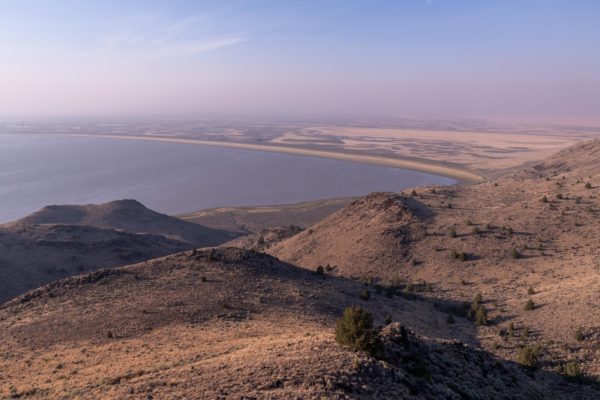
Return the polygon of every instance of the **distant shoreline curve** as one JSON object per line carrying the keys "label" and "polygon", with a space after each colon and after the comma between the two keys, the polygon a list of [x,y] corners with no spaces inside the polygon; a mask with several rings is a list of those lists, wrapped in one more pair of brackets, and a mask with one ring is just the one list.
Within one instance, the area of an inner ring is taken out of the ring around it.
{"label": "distant shoreline curve", "polygon": [[364,154],[354,154],[331,151],[274,145],[205,140],[154,136],[128,135],[86,134],[53,133],[44,135],[101,138],[162,142],[201,145],[230,148],[280,153],[293,155],[306,156],[362,163],[423,172],[455,179],[462,183],[471,184],[480,182],[485,178],[475,172],[470,170],[441,165],[433,161],[429,162]]}

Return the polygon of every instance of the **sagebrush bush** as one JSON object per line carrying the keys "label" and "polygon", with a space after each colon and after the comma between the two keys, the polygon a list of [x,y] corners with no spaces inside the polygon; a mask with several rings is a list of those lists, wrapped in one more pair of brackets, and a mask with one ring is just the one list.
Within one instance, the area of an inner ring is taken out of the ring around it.
{"label": "sagebrush bush", "polygon": [[511,257],[514,259],[519,259],[521,255],[520,255],[519,251],[515,248],[514,247],[511,251]]}
{"label": "sagebrush bush", "polygon": [[590,184],[589,182],[585,184],[585,189],[592,189],[592,187],[591,182]]}
{"label": "sagebrush bush", "polygon": [[576,341],[583,341],[584,339],[583,331],[581,327],[579,327],[575,330],[574,335],[574,337]]}
{"label": "sagebrush bush", "polygon": [[467,259],[467,254],[464,252],[459,252],[455,250],[454,249],[451,253],[451,258],[457,260],[462,261],[466,261]]}
{"label": "sagebrush bush", "polygon": [[480,326],[489,324],[488,323],[488,319],[487,312],[486,308],[481,305],[477,308],[477,309],[475,313],[475,321],[476,325],[480,325]]}
{"label": "sagebrush bush", "polygon": [[539,363],[540,347],[538,346],[532,346],[528,345],[523,347],[519,350],[517,358],[518,362],[528,367],[533,368],[537,367]]}
{"label": "sagebrush bush", "polygon": [[455,228],[451,228],[448,233],[448,236],[451,238],[455,238],[457,235]]}
{"label": "sagebrush bush", "polygon": [[530,311],[535,309],[535,304],[532,299],[529,299],[526,303],[523,310]]}
{"label": "sagebrush bush", "polygon": [[352,351],[363,351],[373,356],[380,356],[383,351],[381,340],[378,333],[373,327],[373,318],[370,313],[359,306],[352,306],[345,309],[343,315],[336,323],[335,334],[335,338],[338,343]]}
{"label": "sagebrush bush", "polygon": [[535,293],[535,289],[534,291],[533,287],[529,287],[527,292],[529,296],[530,295],[534,295]]}
{"label": "sagebrush bush", "polygon": [[577,362],[578,361],[570,361],[568,362],[562,366],[562,371],[564,375],[571,379],[576,379],[580,377],[581,375],[581,371]]}
{"label": "sagebrush bush", "polygon": [[481,293],[477,294],[472,303],[468,314],[469,318],[473,319],[476,325],[487,325],[488,323],[487,309],[482,305],[483,299]]}
{"label": "sagebrush bush", "polygon": [[369,300],[371,295],[369,290],[365,289],[364,291],[363,289],[359,295],[359,298],[366,301]]}
{"label": "sagebrush bush", "polygon": [[514,335],[515,327],[513,322],[511,322],[508,327],[508,335],[510,338],[514,337]]}

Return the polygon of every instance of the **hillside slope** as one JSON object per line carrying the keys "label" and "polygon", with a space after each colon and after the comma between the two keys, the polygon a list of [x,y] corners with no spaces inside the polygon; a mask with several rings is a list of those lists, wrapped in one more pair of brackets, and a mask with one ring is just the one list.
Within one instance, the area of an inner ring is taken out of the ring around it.
{"label": "hillside slope", "polygon": [[271,248],[269,253],[289,262],[315,270],[318,265],[335,267],[335,274],[347,277],[387,276],[394,273],[399,267],[398,263],[409,258],[411,243],[425,235],[425,231],[421,226],[421,221],[429,217],[426,210],[417,203],[400,195],[388,193],[374,193],[356,201],[300,233]]}
{"label": "hillside slope", "polygon": [[223,230],[209,228],[150,210],[136,200],[119,200],[103,204],[95,205],[56,205],[48,206],[26,217],[9,224],[10,225],[53,224],[83,225],[122,230],[134,233],[147,233],[165,236],[169,238],[187,242],[196,247],[216,246],[236,237],[235,235]]}
{"label": "hillside slope", "polygon": [[66,225],[18,225],[0,227],[0,302],[4,302],[26,291],[60,278],[104,267],[125,265],[188,249],[190,244],[156,235],[136,234],[88,226]]}
{"label": "hillside slope", "polygon": [[[404,194],[373,194],[352,204],[306,230],[266,250],[282,260],[313,270],[318,266],[330,265],[332,275],[386,282],[404,282],[425,284],[433,289],[431,295],[444,300],[469,301],[479,292],[485,300],[490,324],[478,328],[477,337],[485,348],[502,358],[516,359],[522,345],[542,345],[546,350],[544,357],[550,368],[561,368],[568,362],[576,362],[584,374],[600,378],[600,357],[596,351],[600,338],[600,237],[600,140],[576,145],[532,166],[474,186],[417,188]],[[525,309],[528,299],[532,301],[533,309]]]}
{"label": "hillside slope", "polygon": [[[439,322],[443,316],[427,303],[374,293],[368,302],[356,296],[365,287],[360,283],[340,278],[327,278],[276,260],[266,255],[237,249],[226,248],[182,253],[128,267],[104,270],[59,281],[24,295],[0,307],[0,395],[22,398],[251,398],[262,399],[313,398],[404,398],[408,399],[459,398],[537,399],[592,398],[599,392],[567,382],[556,374],[541,372],[533,373],[516,364],[499,360],[463,342],[470,342],[472,323],[460,318],[452,325]],[[347,305],[360,303],[372,312],[378,325],[386,314],[415,330],[404,331],[396,322],[383,329],[384,361],[343,350],[333,339],[334,321]]]}

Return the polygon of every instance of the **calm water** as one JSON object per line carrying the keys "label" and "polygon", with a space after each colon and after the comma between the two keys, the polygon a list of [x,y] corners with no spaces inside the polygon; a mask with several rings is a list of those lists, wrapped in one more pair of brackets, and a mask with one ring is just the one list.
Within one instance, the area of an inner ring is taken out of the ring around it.
{"label": "calm water", "polygon": [[373,191],[396,191],[412,186],[437,183],[452,184],[453,180],[428,174],[385,167],[300,156],[183,144],[115,140],[100,138],[69,138],[12,134],[0,136],[0,223],[20,218],[48,204],[82,204],[97,203],[126,198],[137,199],[150,208],[164,213],[173,214],[220,206],[277,204],[334,197],[363,195]]}

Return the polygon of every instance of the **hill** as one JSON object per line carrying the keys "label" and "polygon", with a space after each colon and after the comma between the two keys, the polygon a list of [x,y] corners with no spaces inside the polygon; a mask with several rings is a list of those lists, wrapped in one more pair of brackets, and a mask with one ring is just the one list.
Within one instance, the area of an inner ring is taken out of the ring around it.
{"label": "hill", "polygon": [[[595,305],[599,302],[600,216],[600,140],[580,144],[560,152],[548,159],[493,180],[470,186],[416,188],[403,194],[373,194],[352,204],[306,230],[279,243],[266,251],[285,261],[313,270],[319,265],[330,266],[330,274],[346,277],[359,277],[381,283],[404,282],[432,287],[431,297],[455,301],[470,301],[479,292],[485,300],[490,324],[477,328],[477,338],[485,349],[504,359],[517,359],[520,347],[526,344],[544,346],[546,359],[551,368],[559,368],[572,360],[589,376],[600,377],[600,359],[595,351],[600,331],[600,312]],[[525,309],[530,299],[534,309]]]}
{"label": "hill", "polygon": [[165,237],[186,242],[196,247],[203,247],[219,245],[238,236],[220,229],[209,228],[150,210],[136,200],[119,200],[103,204],[95,205],[56,205],[48,206],[26,217],[9,224],[10,225],[53,224],[83,225],[114,229],[135,233],[147,233],[166,236]]}
{"label": "hill", "polygon": [[[439,321],[446,316],[424,301],[412,301],[396,296],[389,297],[375,292],[368,301],[356,297],[365,287],[360,283],[342,278],[324,277],[279,261],[267,255],[231,248],[182,253],[123,268],[108,269],[59,281],[28,293],[0,307],[0,368],[3,372],[0,395],[22,398],[270,398],[405,398],[409,399],[454,398],[591,398],[599,393],[564,380],[558,375],[539,371],[534,373],[516,364],[496,359],[471,345],[472,324],[461,318],[451,325]],[[413,329],[405,329],[396,322],[382,329],[381,336],[385,351],[381,360],[344,350],[333,339],[334,322],[346,305],[358,303],[374,314],[376,323],[380,324],[386,314]]]}
{"label": "hill", "polygon": [[68,225],[18,225],[0,227],[0,302],[4,302],[26,291],[60,278],[104,267],[125,265],[164,255],[182,251],[189,248],[189,244],[157,235],[143,234],[136,234],[88,226]]}
{"label": "hill", "polygon": [[318,266],[330,265],[337,275],[348,277],[360,277],[389,276],[399,268],[399,263],[410,258],[410,244],[426,233],[421,226],[422,220],[428,218],[427,211],[416,202],[397,194],[385,193],[374,193],[358,200],[300,233],[271,248],[270,253],[288,262],[303,266],[313,270]]}

